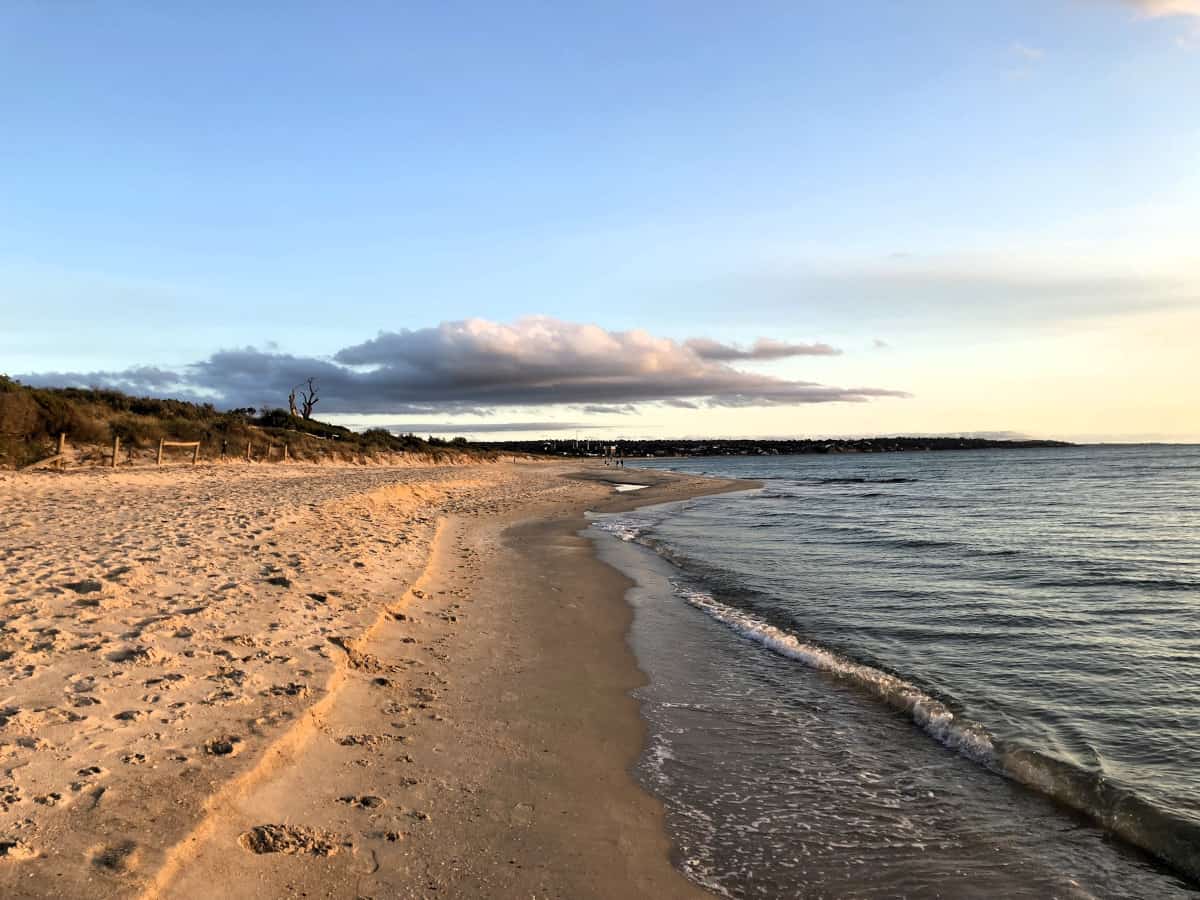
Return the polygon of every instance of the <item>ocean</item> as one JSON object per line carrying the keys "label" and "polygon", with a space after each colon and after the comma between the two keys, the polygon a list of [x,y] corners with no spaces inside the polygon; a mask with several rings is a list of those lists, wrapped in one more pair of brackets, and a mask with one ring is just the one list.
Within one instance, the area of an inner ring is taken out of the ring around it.
{"label": "ocean", "polygon": [[629,461],[633,465],[762,481],[759,489],[595,517],[589,530],[602,556],[634,579],[630,641],[649,683],[637,693],[650,735],[636,774],[663,802],[682,871],[715,893],[732,897],[1167,897],[1195,895],[1200,871],[1200,446],[1114,446],[1018,450]]}

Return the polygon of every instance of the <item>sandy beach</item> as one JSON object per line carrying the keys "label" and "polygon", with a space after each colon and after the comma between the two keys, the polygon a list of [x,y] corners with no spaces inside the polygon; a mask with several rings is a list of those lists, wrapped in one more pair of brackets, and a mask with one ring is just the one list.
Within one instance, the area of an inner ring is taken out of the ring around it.
{"label": "sandy beach", "polygon": [[[229,465],[130,472],[0,475],[4,626],[0,639],[0,892],[6,897],[194,897],[683,896],[699,893],[671,867],[659,806],[628,774],[645,734],[630,692],[642,679],[627,644],[626,578],[595,559],[581,531],[584,509],[619,509],[736,487],[735,483],[562,464],[500,464],[401,468]],[[649,483],[645,490],[619,495],[609,481]]]}

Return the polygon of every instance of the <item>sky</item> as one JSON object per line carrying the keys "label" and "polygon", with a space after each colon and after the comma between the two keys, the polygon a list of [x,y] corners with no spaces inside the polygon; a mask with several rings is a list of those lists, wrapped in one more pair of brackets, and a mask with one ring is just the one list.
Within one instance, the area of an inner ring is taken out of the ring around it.
{"label": "sky", "polygon": [[285,406],[290,386],[314,376],[321,391],[317,416],[339,422],[497,438],[584,433],[601,438],[1003,433],[1081,440],[1200,440],[1200,0],[1043,0],[736,3],[181,3],[68,0],[11,0],[0,10],[0,370],[31,384],[114,385],[135,393],[206,399],[220,406]]}

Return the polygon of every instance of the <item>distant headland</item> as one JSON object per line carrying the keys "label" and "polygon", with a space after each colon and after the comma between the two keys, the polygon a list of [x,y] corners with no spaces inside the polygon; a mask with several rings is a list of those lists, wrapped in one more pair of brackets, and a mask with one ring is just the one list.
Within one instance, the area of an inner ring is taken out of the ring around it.
{"label": "distant headland", "polygon": [[557,440],[553,439],[488,442],[476,445],[498,450],[572,457],[617,455],[625,457],[678,457],[835,454],[998,449],[1021,449],[1066,447],[1074,445],[1064,441],[1026,439],[1022,440],[940,436],[896,436],[847,439],[716,439],[599,441],[595,440]]}

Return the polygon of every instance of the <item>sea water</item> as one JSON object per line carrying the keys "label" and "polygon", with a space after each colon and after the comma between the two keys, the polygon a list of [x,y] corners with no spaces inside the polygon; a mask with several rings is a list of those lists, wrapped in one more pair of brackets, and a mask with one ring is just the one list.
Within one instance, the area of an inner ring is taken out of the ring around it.
{"label": "sea water", "polygon": [[591,529],[605,558],[632,576],[635,617],[630,639],[650,683],[638,693],[651,731],[638,776],[664,800],[680,867],[697,882],[728,896],[996,896],[1163,897],[1191,895],[1200,870],[1200,447],[1144,446],[860,455],[749,457],[652,461],[644,465],[762,481],[763,488],[596,518]]}

